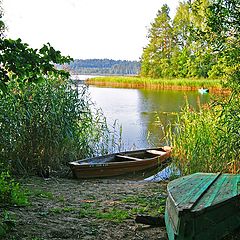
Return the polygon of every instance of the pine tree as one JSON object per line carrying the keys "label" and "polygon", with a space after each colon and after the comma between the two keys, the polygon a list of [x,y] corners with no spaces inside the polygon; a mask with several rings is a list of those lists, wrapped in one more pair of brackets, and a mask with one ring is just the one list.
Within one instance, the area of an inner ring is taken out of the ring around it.
{"label": "pine tree", "polygon": [[169,11],[170,11],[169,7],[165,4],[158,12],[156,17],[151,25],[149,32],[149,42],[148,47],[144,48],[141,60],[142,65],[141,66],[141,74],[144,76],[148,76],[156,78],[160,77],[164,77],[169,75],[170,65],[170,60],[172,52],[172,32],[171,19],[169,15]]}
{"label": "pine tree", "polygon": [[173,53],[171,61],[172,67],[174,70],[174,76],[185,77],[187,76],[189,71],[188,67],[189,67],[188,63],[189,63],[191,59],[190,38],[190,7],[189,3],[181,2],[180,3],[173,21],[173,28],[174,44]]}

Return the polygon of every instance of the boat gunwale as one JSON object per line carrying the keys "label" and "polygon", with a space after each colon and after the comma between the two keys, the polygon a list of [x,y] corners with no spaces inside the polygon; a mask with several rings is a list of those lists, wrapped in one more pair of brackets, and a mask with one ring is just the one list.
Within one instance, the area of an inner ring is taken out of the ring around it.
{"label": "boat gunwale", "polygon": [[[164,157],[165,158],[166,154],[169,158],[170,156],[170,150],[168,151],[160,147],[156,148],[142,149],[138,150],[130,151],[114,153],[101,156],[94,157],[90,158],[83,159],[75,161],[69,162],[69,165],[73,167],[75,166],[78,167],[78,166],[85,167],[94,166],[98,167],[103,167],[103,165],[120,165],[129,163],[142,162],[149,161]],[[117,156],[118,155],[123,155],[139,153],[143,152],[143,153],[147,151],[148,150],[157,150],[155,149],[161,150],[166,153],[162,154],[164,155],[156,155],[152,157],[143,159],[139,158],[138,160],[116,161],[107,161],[107,160],[104,162],[92,162],[92,163],[89,161],[95,161],[108,158],[113,158]],[[87,164],[82,164],[85,163]]]}

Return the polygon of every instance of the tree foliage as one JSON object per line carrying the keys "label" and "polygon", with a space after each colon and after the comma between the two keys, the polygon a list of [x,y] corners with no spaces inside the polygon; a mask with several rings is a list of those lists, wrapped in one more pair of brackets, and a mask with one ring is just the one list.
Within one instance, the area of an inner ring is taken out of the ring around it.
{"label": "tree foliage", "polygon": [[66,62],[70,62],[71,58],[62,56],[60,52],[61,51],[57,51],[48,43],[38,50],[39,49],[33,49],[28,46],[28,44],[22,42],[21,39],[14,40],[5,38],[1,38],[0,41],[0,90],[5,91],[10,81],[15,80],[20,84],[24,84],[26,82],[37,82],[42,80],[47,77],[57,75],[62,78],[68,78],[69,73],[55,68],[55,64],[62,64]]}
{"label": "tree foliage", "polygon": [[209,34],[214,33],[215,37],[211,39],[211,43],[213,44],[215,52],[224,63],[225,67],[225,77],[227,81],[227,86],[231,88],[235,92],[240,92],[240,2],[237,0],[214,0],[212,4],[209,8],[208,17],[208,25],[211,30]]}
{"label": "tree foliage", "polygon": [[3,19],[2,21],[3,13],[2,4],[2,0],[0,0],[0,38],[2,38],[5,30],[5,25]]}
{"label": "tree foliage", "polygon": [[240,2],[236,0],[213,0],[213,4],[209,7],[208,20],[208,26],[215,35],[214,42],[215,50],[220,56],[226,60],[225,85],[231,89],[231,95],[218,103],[220,104],[222,110],[220,118],[222,126],[225,126],[227,136],[229,140],[229,144],[227,145],[223,143],[223,147],[229,149],[232,155],[233,161],[238,169],[236,170],[240,171],[240,124],[239,126],[240,120]]}
{"label": "tree foliage", "polygon": [[[236,57],[230,56],[230,52],[240,55],[235,51],[231,51],[227,54],[223,49],[230,49],[230,45],[234,48],[239,45],[239,1],[235,0],[229,1],[220,0],[216,1],[204,0],[195,0],[191,2],[187,1],[180,2],[173,20],[169,18],[169,9],[166,4],[161,9],[151,25],[149,32],[149,44],[144,48],[141,60],[141,75],[151,77],[186,77],[223,78],[229,71],[229,67],[232,61]],[[165,45],[165,51],[162,50]],[[211,13],[214,11],[215,15]]]}
{"label": "tree foliage", "polygon": [[[217,72],[222,71],[222,77],[226,86],[231,90],[231,94],[220,98],[216,98],[211,104],[210,108],[204,108],[197,112],[187,106],[179,116],[177,123],[177,130],[171,135],[171,140],[174,145],[175,149],[176,164],[181,168],[183,174],[187,174],[200,171],[209,172],[217,172],[221,171],[240,174],[240,78],[240,41],[239,36],[240,24],[240,2],[236,0],[213,0],[206,9],[203,25],[195,25],[194,29],[193,40],[206,45],[208,50],[204,55],[208,54],[211,61],[215,60],[215,64],[212,69]],[[203,2],[200,0],[195,0],[196,8]]]}
{"label": "tree foliage", "polygon": [[149,37],[149,45],[143,50],[142,61],[141,71],[143,76],[150,76],[155,78],[162,77],[170,74],[168,70],[170,69],[170,61],[172,53],[172,46],[173,42],[172,31],[171,20],[169,15],[169,11],[170,11],[169,7],[165,4],[158,12],[156,17],[154,21],[151,25],[151,30],[150,28],[148,39]]}

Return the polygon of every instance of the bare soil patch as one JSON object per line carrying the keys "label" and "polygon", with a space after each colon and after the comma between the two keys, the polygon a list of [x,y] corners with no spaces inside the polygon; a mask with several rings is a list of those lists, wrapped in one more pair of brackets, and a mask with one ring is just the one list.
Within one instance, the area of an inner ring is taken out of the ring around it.
{"label": "bare soil patch", "polygon": [[[120,239],[127,240],[145,240],[156,239],[167,240],[166,228],[162,227],[152,227],[136,223],[135,218],[137,214],[142,214],[154,216],[158,216],[164,209],[166,196],[166,187],[167,183],[155,183],[136,181],[124,179],[106,179],[84,180],[77,180],[62,178],[51,178],[46,180],[34,177],[32,178],[21,180],[21,184],[28,189],[30,204],[24,207],[12,207],[7,210],[14,223],[9,234],[3,239],[14,240],[60,240],[64,239],[71,240],[79,239],[84,240],[116,240]],[[237,232],[223,239],[240,239],[240,228]]]}
{"label": "bare soil patch", "polygon": [[[166,194],[166,183],[162,184],[156,183],[145,183],[121,179],[76,180],[70,179],[60,179],[54,178],[46,180],[39,178],[32,178],[22,181],[22,185],[29,189],[30,206],[12,208],[8,209],[11,216],[15,222],[14,226],[6,238],[7,239],[45,240],[50,239],[58,240],[63,239],[80,239],[87,240],[94,239],[98,240],[103,239],[127,239],[131,240],[144,239],[167,239],[165,228],[155,227],[150,227],[135,223],[135,217],[139,211],[143,213],[158,214],[151,212],[158,208],[162,211]],[[159,199],[159,204],[150,206],[146,203],[153,199]]]}

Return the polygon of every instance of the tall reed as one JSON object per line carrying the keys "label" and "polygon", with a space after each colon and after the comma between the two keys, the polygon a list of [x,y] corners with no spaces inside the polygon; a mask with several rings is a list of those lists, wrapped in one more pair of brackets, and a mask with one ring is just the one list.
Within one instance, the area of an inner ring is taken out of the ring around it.
{"label": "tall reed", "polygon": [[172,125],[168,132],[167,139],[173,146],[173,159],[175,165],[179,167],[182,174],[184,175],[199,172],[225,172],[236,173],[240,172],[239,155],[237,156],[235,152],[239,152],[236,147],[236,143],[233,142],[233,135],[229,130],[229,123],[225,119],[222,107],[218,105],[214,106],[200,106],[198,111],[192,108],[187,103],[186,106],[178,116],[176,123]]}
{"label": "tall reed", "polygon": [[56,170],[71,161],[82,158],[108,152],[110,140],[110,133],[105,118],[100,110],[95,108],[88,95],[86,87],[79,88],[79,92],[73,91],[69,83],[60,81],[56,79],[49,79],[37,84],[27,84],[22,86],[15,83],[9,86],[9,93],[1,96],[0,109],[0,162],[9,167],[16,173],[35,173],[49,168]]}
{"label": "tall reed", "polygon": [[165,79],[167,78],[156,79],[143,77],[131,76],[109,76],[107,77],[98,77],[89,79],[87,82],[91,84],[109,84],[113,83],[118,84],[126,84],[145,87],[151,88],[155,87],[181,87],[198,88],[203,86],[209,88],[213,87],[214,88],[221,88],[221,81],[218,79],[215,80],[211,79],[187,79],[189,78],[178,79],[172,78],[174,79]]}

